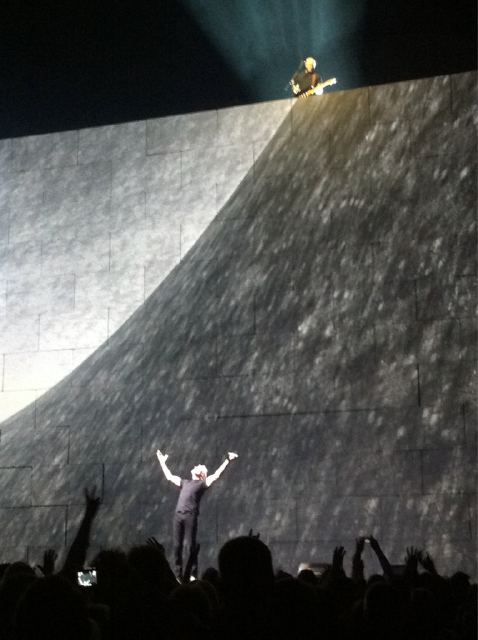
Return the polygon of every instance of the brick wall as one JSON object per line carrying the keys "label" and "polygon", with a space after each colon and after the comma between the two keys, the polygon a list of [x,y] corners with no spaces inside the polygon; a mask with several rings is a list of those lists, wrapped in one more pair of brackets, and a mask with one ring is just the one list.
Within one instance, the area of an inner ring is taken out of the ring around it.
{"label": "brick wall", "polygon": [[287,101],[3,142],[0,150],[5,175],[0,212],[4,257],[0,260],[2,389],[5,422],[0,427],[1,532],[5,556],[36,557],[44,546],[69,543],[81,512],[81,487],[92,482],[102,487],[104,502],[92,544],[132,543],[153,534],[169,542],[176,490],[163,479],[154,455],[157,446],[169,453],[172,471],[185,476],[196,461],[217,467],[226,450],[237,450],[241,456],[205,498],[201,519],[203,563],[211,562],[218,547],[228,536],[256,529],[271,546],[277,563],[294,570],[301,559],[328,560],[335,544],[344,543],[350,554],[355,536],[371,532],[381,539],[393,562],[400,562],[406,544],[424,545],[446,572],[459,567],[475,572],[476,418],[476,75],[462,74],[335,93],[292,104]]}

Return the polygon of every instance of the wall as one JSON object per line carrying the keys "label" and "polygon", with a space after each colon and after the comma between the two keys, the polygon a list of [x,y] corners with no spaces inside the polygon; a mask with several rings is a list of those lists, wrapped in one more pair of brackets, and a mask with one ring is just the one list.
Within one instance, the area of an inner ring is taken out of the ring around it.
{"label": "wall", "polygon": [[[0,475],[3,488],[0,517],[4,556],[36,558],[43,547],[68,545],[78,523],[84,484],[100,485],[104,501],[93,539],[94,548],[113,543],[129,544],[153,534],[168,542],[176,490],[163,479],[154,456],[157,446],[169,453],[172,470],[183,475],[199,460],[213,470],[227,450],[237,450],[241,457],[205,498],[201,521],[202,563],[213,562],[218,546],[230,536],[255,528],[271,546],[277,563],[293,570],[301,559],[328,559],[335,544],[344,543],[350,554],[355,536],[370,532],[379,537],[393,562],[400,562],[406,544],[425,545],[445,572],[460,567],[474,572],[476,471],[476,143],[475,74],[466,74],[360,89],[303,101],[268,104],[77,133],[5,142],[7,171],[3,219],[8,221],[5,297],[3,396],[32,390],[35,401],[1,424]],[[58,354],[87,359],[69,375]],[[45,370],[55,373],[58,384],[39,396]],[[37,326],[37,343],[26,341],[28,320]],[[101,332],[88,328],[102,308]],[[129,273],[143,273],[143,289]],[[54,164],[76,162],[73,167],[54,168]],[[79,230],[70,241],[71,220]]]}
{"label": "wall", "polygon": [[185,255],[253,164],[254,153],[258,154],[290,108],[290,100],[265,104],[75,131],[0,141],[1,156],[0,207],[0,353],[3,359],[0,386],[0,421],[4,420],[63,378],[113,334]]}

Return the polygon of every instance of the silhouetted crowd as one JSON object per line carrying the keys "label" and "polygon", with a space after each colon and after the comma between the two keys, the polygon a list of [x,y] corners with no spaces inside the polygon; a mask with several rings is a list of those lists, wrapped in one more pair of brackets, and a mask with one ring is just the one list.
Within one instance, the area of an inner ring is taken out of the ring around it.
{"label": "silhouetted crowd", "polygon": [[[219,551],[218,570],[209,567],[198,580],[191,580],[190,569],[197,558],[199,547],[193,549],[180,583],[171,569],[162,545],[153,538],[127,552],[120,550],[103,550],[94,561],[97,583],[87,587],[78,585],[78,574],[84,567],[92,524],[101,503],[94,492],[85,491],[86,509],[80,526],[61,569],[55,567],[56,554],[51,549],[44,554],[43,565],[35,569],[22,562],[0,565],[0,640],[276,640],[281,639],[302,640],[477,640],[477,589],[466,573],[458,572],[450,577],[440,576],[429,554],[412,547],[407,549],[404,566],[392,566],[374,537],[357,539],[350,577],[343,570],[344,548],[338,546],[333,552],[330,564],[320,573],[305,568],[296,576],[281,572],[274,574],[271,552],[257,534],[230,539]],[[365,579],[362,555],[366,543],[370,544],[384,572]]]}

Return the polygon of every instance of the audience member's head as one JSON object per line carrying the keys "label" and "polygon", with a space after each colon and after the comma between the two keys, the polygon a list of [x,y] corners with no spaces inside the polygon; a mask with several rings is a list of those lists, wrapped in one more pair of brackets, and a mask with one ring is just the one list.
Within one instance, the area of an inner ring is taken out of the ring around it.
{"label": "audience member's head", "polygon": [[209,567],[202,573],[201,580],[210,584],[217,590],[221,589],[220,588],[220,578],[219,571],[214,567]]}
{"label": "audience member's head", "polygon": [[412,590],[409,603],[407,615],[409,632],[418,632],[425,637],[431,634],[437,625],[438,619],[438,609],[436,599],[431,591],[420,587]]}
{"label": "audience member's head", "polygon": [[320,626],[318,599],[316,589],[306,582],[293,578],[286,578],[276,581],[274,587],[273,611],[272,622],[275,628],[274,637],[283,638],[310,638],[315,636]]}
{"label": "audience member's head", "polygon": [[15,575],[26,575],[35,576],[34,570],[26,563],[22,561],[18,561],[8,565],[5,569],[3,576],[4,579],[7,580],[11,577]]}
{"label": "audience member's head", "polygon": [[96,587],[81,590],[68,573],[46,577],[37,577],[34,570],[24,562],[0,565],[0,640],[100,640],[101,634],[112,640],[154,640],[160,637],[176,640],[221,637],[237,640],[252,637],[261,639],[318,638],[322,640],[337,640],[342,629],[347,640],[431,640],[447,638],[476,638],[477,588],[466,573],[458,572],[447,578],[441,577],[433,566],[401,575],[391,574],[384,565],[384,575],[374,574],[365,581],[362,573],[351,578],[331,564],[319,578],[309,569],[305,569],[295,578],[281,570],[274,576],[271,552],[263,541],[252,535],[231,539],[220,550],[218,560],[219,570],[209,566],[200,580],[178,586],[162,547],[157,544],[135,546],[126,553],[120,550],[103,550],[94,559],[98,580]]}
{"label": "audience member's head", "polygon": [[227,541],[219,552],[219,570],[222,584],[226,595],[244,599],[251,599],[264,596],[271,593],[274,581],[272,558],[269,548],[257,537],[243,536]]}
{"label": "audience member's head", "polygon": [[92,637],[92,626],[88,618],[87,605],[80,591],[60,576],[52,576],[46,578],[38,579],[30,586],[24,594],[17,609],[14,626],[14,634],[15,640],[88,640]]}
{"label": "audience member's head", "polygon": [[177,587],[177,582],[175,577],[164,554],[160,549],[150,545],[135,546],[129,551],[127,557],[128,561],[149,589],[156,590],[163,595],[166,596]]}
{"label": "audience member's head", "polygon": [[3,577],[0,587],[0,637],[10,638],[12,632],[14,617],[20,599],[33,582],[37,580],[33,572],[19,571],[14,570]]}
{"label": "audience member's head", "polygon": [[401,603],[396,591],[392,586],[386,583],[376,582],[367,588],[365,595],[363,606],[364,618],[374,626],[384,626],[394,624],[400,617],[400,609]]}
{"label": "audience member's head", "polygon": [[310,569],[304,569],[299,572],[298,576],[298,580],[304,583],[306,583],[313,586],[317,586],[319,583],[319,581],[317,577],[314,572]]}
{"label": "audience member's head", "polygon": [[213,611],[209,597],[199,580],[194,582],[177,586],[175,590],[169,595],[169,602],[176,616],[186,615],[199,623],[199,626],[207,628],[211,626],[212,622],[212,611]]}

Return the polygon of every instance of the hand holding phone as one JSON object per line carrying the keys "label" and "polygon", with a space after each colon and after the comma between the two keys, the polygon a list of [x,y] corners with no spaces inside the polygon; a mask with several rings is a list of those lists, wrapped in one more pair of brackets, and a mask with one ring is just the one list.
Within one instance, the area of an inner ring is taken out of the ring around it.
{"label": "hand holding phone", "polygon": [[77,572],[77,581],[79,586],[84,587],[91,587],[97,584],[97,574],[96,569],[92,568],[82,570]]}

